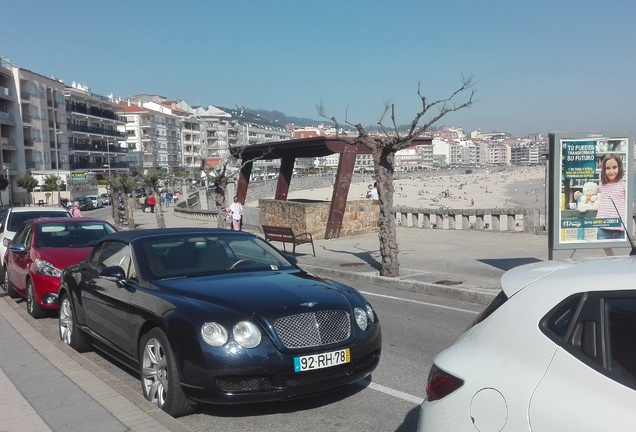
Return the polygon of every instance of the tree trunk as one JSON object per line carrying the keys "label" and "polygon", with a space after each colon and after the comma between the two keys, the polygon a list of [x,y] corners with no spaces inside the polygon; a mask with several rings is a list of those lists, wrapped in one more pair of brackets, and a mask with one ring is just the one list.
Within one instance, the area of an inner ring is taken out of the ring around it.
{"label": "tree trunk", "polygon": [[374,152],[374,160],[377,185],[380,215],[379,213],[379,243],[381,256],[382,260],[381,264],[380,275],[388,277],[398,277],[400,264],[398,259],[399,251],[395,219],[393,212],[392,214],[394,189],[393,181],[394,173],[394,154],[389,147],[384,147],[381,152]]}
{"label": "tree trunk", "polygon": [[226,193],[227,183],[223,181],[216,181],[215,184],[215,203],[217,211],[217,228],[228,229],[228,223],[226,217],[227,214],[226,209],[227,209],[226,202]]}
{"label": "tree trunk", "polygon": [[159,195],[154,191],[152,193],[153,197],[154,196],[156,204],[155,207],[155,211],[157,223],[157,227],[160,228],[166,228],[161,202]]}
{"label": "tree trunk", "polygon": [[[124,202],[126,214],[127,215],[128,227],[130,229],[135,229],[134,214],[134,209],[136,204],[136,200],[133,195],[129,197],[128,194],[124,194]],[[113,205],[115,205],[114,203],[113,201]]]}

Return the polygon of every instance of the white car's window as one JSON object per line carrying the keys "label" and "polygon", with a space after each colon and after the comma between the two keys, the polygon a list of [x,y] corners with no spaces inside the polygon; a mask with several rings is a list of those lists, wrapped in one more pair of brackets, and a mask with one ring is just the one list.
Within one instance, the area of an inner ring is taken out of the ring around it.
{"label": "white car's window", "polygon": [[8,218],[7,229],[10,231],[15,232],[19,227],[22,223],[30,219],[47,218],[59,218],[70,217],[69,213],[65,211],[45,211],[33,212],[27,211],[29,212],[11,212]]}
{"label": "white car's window", "polygon": [[623,377],[636,378],[636,298],[613,298],[604,300],[603,322],[605,345],[606,349],[605,352],[607,369],[611,372]]}

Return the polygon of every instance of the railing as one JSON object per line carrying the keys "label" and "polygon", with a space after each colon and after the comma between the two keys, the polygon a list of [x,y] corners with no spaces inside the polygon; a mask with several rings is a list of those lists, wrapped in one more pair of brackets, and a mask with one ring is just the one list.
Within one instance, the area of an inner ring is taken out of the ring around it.
{"label": "railing", "polygon": [[11,90],[5,87],[0,86],[0,94],[1,94],[8,97],[12,97],[13,95]]}
{"label": "railing", "polygon": [[96,134],[112,136],[117,137],[125,137],[124,133],[115,130],[97,127],[88,126],[73,124],[67,126],[68,130],[82,132],[92,133]]}
{"label": "railing", "polygon": [[70,150],[91,152],[106,153],[126,153],[129,151],[128,148],[124,148],[111,145],[107,146],[102,144],[76,143],[72,143],[68,145]]}
{"label": "railing", "polygon": [[109,164],[105,163],[85,162],[70,162],[70,169],[93,169],[124,168],[128,169],[130,166],[130,162],[118,162]]}
{"label": "railing", "polygon": [[0,119],[9,121],[14,122],[14,118],[13,114],[12,114],[5,112],[0,111]]}

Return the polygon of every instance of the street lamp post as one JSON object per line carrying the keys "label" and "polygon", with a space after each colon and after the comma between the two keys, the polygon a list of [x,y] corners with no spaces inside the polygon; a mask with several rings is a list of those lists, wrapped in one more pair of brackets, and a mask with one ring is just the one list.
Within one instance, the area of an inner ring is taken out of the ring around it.
{"label": "street lamp post", "polygon": [[59,164],[58,140],[57,135],[63,131],[57,131],[57,121],[58,120],[54,119],[54,136],[55,154],[57,177],[56,181],[57,187],[57,204],[60,205],[60,190],[61,182]]}
{"label": "street lamp post", "polygon": [[9,174],[9,168],[6,164],[5,167],[6,177],[9,183],[8,190],[9,188],[9,206],[12,206],[12,193],[11,180]]}

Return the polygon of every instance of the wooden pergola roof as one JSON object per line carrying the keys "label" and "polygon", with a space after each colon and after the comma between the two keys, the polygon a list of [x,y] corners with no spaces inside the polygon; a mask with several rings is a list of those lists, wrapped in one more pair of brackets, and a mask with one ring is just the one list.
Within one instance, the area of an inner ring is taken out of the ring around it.
{"label": "wooden pergola roof", "polygon": [[[340,154],[325,235],[325,239],[338,238],[342,224],[343,215],[355,165],[355,159],[358,154],[371,154],[371,150],[363,144],[350,144],[339,138],[331,137],[312,137],[314,138],[298,139],[256,144],[232,149],[232,156],[241,159],[241,170],[237,187],[237,196],[240,202],[245,202],[254,160],[264,160],[281,159],[281,163],[275,195],[275,200],[287,200],[291,179],[296,158],[324,157],[336,153]],[[432,138],[423,137],[413,142],[412,146],[421,145],[431,145]]]}

